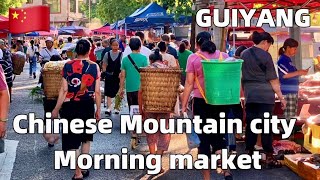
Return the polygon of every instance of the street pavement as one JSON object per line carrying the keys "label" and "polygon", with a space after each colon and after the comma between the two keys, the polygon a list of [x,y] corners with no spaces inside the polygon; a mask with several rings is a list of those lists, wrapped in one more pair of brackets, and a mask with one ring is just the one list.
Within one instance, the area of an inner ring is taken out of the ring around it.
{"label": "street pavement", "polygon": [[[26,114],[31,112],[35,112],[37,118],[43,118],[43,107],[41,103],[33,99],[29,96],[31,89],[37,85],[37,80],[29,79],[28,72],[28,63],[22,74],[17,76],[15,80],[9,117],[6,145],[6,152],[0,155],[0,180],[69,180],[73,175],[73,171],[65,167],[59,170],[54,170],[54,150],[61,150],[61,142],[52,148],[48,148],[47,144],[41,134],[18,134],[14,132],[12,124],[14,117],[20,114]],[[170,154],[182,154],[189,153],[187,147],[185,135],[172,135],[172,139],[170,144],[169,151],[165,153],[163,160],[163,166],[165,170],[163,174],[156,176],[147,175],[145,170],[105,170],[103,160],[101,164],[102,169],[98,170],[90,170],[90,176],[85,179],[92,180],[103,180],[148,179],[153,179],[170,180],[179,179],[183,180],[190,179],[202,179],[201,171],[195,170],[169,170],[169,165],[168,160]],[[148,154],[147,149],[147,145],[143,137],[141,145],[136,150],[132,151],[129,146],[130,138],[130,134],[120,134],[120,128],[119,115],[112,115],[113,127],[112,134],[105,134],[95,133],[92,145],[91,154],[121,154],[121,148],[126,147],[129,149],[128,154],[136,154],[141,153],[145,155]],[[233,170],[234,179],[241,179],[245,180],[254,179],[277,179],[290,180],[301,179],[288,168],[284,167],[279,169],[265,170]],[[212,179],[223,179],[223,175],[217,175],[214,170],[212,174]],[[128,114],[128,109],[125,104],[122,110],[121,114]],[[23,121],[20,125],[22,127],[27,127],[27,122]],[[193,149],[190,153],[195,157],[197,151]],[[105,116],[103,111],[102,117]]]}

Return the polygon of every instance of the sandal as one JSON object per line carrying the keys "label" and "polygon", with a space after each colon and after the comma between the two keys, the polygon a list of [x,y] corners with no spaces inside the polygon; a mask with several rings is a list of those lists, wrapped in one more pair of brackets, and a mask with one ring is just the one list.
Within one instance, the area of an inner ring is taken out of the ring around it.
{"label": "sandal", "polygon": [[83,180],[83,177],[79,178],[75,178],[75,174],[72,178],[72,180]]}
{"label": "sandal", "polygon": [[131,149],[133,150],[137,148],[138,144],[138,138],[136,137],[131,137]]}
{"label": "sandal", "polygon": [[84,170],[86,171],[81,171],[81,172],[83,176],[83,178],[84,178],[88,177],[90,173],[89,170]]}

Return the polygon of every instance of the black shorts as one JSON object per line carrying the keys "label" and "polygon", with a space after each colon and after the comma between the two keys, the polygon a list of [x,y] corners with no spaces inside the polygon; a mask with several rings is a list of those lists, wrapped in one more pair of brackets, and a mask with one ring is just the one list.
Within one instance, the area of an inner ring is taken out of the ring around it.
{"label": "black shorts", "polygon": [[118,76],[106,76],[105,81],[105,88],[104,90],[105,96],[112,98],[114,98],[118,92],[120,87],[119,84],[120,84],[120,80]]}
{"label": "black shorts", "polygon": [[130,106],[133,105],[138,105],[138,91],[134,91],[136,92],[127,92],[127,100],[129,108],[130,111]]}
{"label": "black shorts", "polygon": [[57,100],[52,100],[48,99],[45,97],[43,98],[44,114],[44,126],[46,123],[46,119],[45,121],[46,117],[46,113],[51,113],[55,107],[57,102]]}
{"label": "black shorts", "polygon": [[[81,101],[77,102],[73,101],[63,103],[61,112],[60,114],[61,118],[67,119],[69,123],[69,129],[68,134],[62,134],[62,150],[66,151],[69,150],[79,149],[81,143],[89,141],[93,141],[93,134],[88,134],[84,133],[80,134],[75,134],[71,132],[70,128],[70,124],[71,120],[76,119],[81,119],[85,122],[89,119],[95,118],[94,117],[95,110],[94,105],[94,101],[93,99],[91,100]],[[85,129],[87,128],[89,127],[85,127]]]}
{"label": "black shorts", "polygon": [[[219,105],[210,105],[206,103],[204,99],[200,98],[194,98],[193,107],[193,111],[194,115],[199,115],[203,122],[200,126],[202,130],[205,124],[206,124],[206,120],[207,118],[211,118],[216,120],[218,125],[218,130],[219,128],[220,112],[225,112],[227,117],[227,113],[229,106]],[[212,153],[213,154],[218,150],[225,149],[226,145],[225,134],[219,133],[219,132],[215,134],[198,134],[198,136],[201,142],[200,141],[200,145],[198,148],[198,154],[204,154],[210,157]]]}

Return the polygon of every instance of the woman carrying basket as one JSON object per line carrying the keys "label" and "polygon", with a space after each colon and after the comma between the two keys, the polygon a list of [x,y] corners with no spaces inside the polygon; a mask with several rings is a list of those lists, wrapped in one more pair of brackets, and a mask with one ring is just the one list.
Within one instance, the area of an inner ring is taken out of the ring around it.
{"label": "woman carrying basket", "polygon": [[[171,135],[169,134],[163,134],[159,131],[153,134],[146,134],[148,144],[150,153],[151,154],[163,155],[164,151],[167,151],[170,143]],[[160,119],[166,119],[166,122],[167,126],[169,122],[168,120],[170,116],[170,113],[152,113],[144,112],[143,108],[142,93],[140,89],[139,94],[139,108],[141,113],[142,111],[143,119],[153,118],[158,120],[158,124]],[[159,51],[159,49],[155,49],[155,52],[153,53],[149,56],[150,64],[147,68],[169,68],[168,66],[164,64],[162,57],[162,56]],[[160,173],[164,173],[164,169],[161,169]],[[152,162],[152,164],[156,164],[155,159]]]}
{"label": "woman carrying basket", "polygon": [[[82,119],[85,125],[88,119],[96,118],[98,121],[100,118],[101,109],[100,74],[100,70],[97,64],[89,60],[89,56],[91,45],[89,41],[81,38],[77,43],[75,51],[79,55],[77,59],[72,60],[65,64],[62,73],[63,77],[61,90],[60,88],[58,101],[56,106],[52,113],[52,118],[57,118],[59,110],[61,109],[61,117],[70,121],[74,119]],[[69,134],[62,134],[62,149],[65,151],[76,150],[77,156],[81,153],[85,154],[89,154],[90,148],[90,141],[93,141],[93,134],[88,134],[84,133],[80,134],[75,134],[71,132],[69,127]],[[77,166],[72,180],[80,180],[89,175],[89,170],[83,171]],[[85,127],[83,132],[86,132],[87,127]],[[81,145],[81,152],[79,152],[79,148]],[[96,112],[95,109],[94,104],[96,104]]]}
{"label": "woman carrying basket", "polygon": [[[219,112],[227,112],[229,107],[222,105],[210,105],[206,103],[205,98],[201,89],[204,89],[204,76],[202,68],[201,60],[206,59],[218,59],[221,55],[224,59],[228,58],[228,54],[222,53],[218,50],[216,50],[215,44],[211,41],[211,37],[210,33],[206,32],[200,32],[196,38],[196,44],[199,49],[197,53],[190,55],[188,59],[186,71],[187,73],[185,85],[183,101],[182,106],[182,112],[187,112],[187,105],[189,98],[192,91],[194,92],[193,107],[193,115],[199,115],[204,122],[207,118],[220,119]],[[226,148],[226,143],[224,139],[225,134],[217,133],[215,134],[198,134],[199,138],[201,142],[198,148],[198,154],[202,154],[207,155],[210,159],[211,153],[221,154],[221,150]],[[205,180],[209,180],[211,176],[210,170],[203,170],[203,176]],[[224,171],[225,179],[232,179],[232,174],[228,171]],[[207,123],[205,122],[201,124],[201,129]],[[198,81],[199,83],[195,82]],[[216,128],[219,129],[219,127]]]}

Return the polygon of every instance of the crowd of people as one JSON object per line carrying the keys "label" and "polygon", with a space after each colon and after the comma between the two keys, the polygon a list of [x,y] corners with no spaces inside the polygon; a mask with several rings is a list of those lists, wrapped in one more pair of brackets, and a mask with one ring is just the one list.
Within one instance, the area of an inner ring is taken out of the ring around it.
{"label": "crowd of people", "polygon": [[[184,70],[181,76],[181,85],[185,87],[179,101],[181,108],[180,113],[187,112],[191,96],[193,115],[199,115],[204,121],[208,118],[219,119],[220,112],[224,112],[228,115],[232,111],[236,118],[243,119],[242,109],[245,108],[246,118],[246,134],[245,138],[247,154],[253,154],[257,141],[258,135],[253,133],[250,127],[251,121],[256,118],[264,118],[265,111],[272,114],[275,103],[275,93],[285,111],[284,116],[289,119],[296,115],[297,107],[298,77],[307,74],[309,70],[297,70],[292,63],[290,57],[294,56],[299,44],[293,39],[287,39],[279,50],[279,57],[277,69],[268,50],[274,41],[271,35],[266,32],[252,34],[252,40],[255,45],[251,47],[240,46],[236,51],[235,56],[244,60],[242,68],[242,84],[245,100],[245,104],[240,103],[235,105],[209,105],[200,89],[204,89],[204,74],[202,68],[201,59],[225,59],[230,56],[226,53],[218,50],[212,40],[211,34],[207,32],[200,32],[196,38],[196,53],[190,52],[190,44],[188,40],[177,41],[173,35],[165,34],[161,36],[161,41],[155,44],[146,44],[143,32],[136,32],[135,36],[130,38],[128,44],[124,35],[118,40],[114,38],[104,39],[100,42],[95,42],[90,39],[80,39],[75,43],[70,36],[65,43],[55,43],[54,38],[48,37],[45,42],[45,47],[40,47],[37,41],[31,40],[26,50],[22,41],[16,41],[11,48],[11,52],[21,51],[26,53],[27,61],[30,65],[29,78],[37,78],[36,66],[38,62],[43,66],[46,62],[71,58],[64,67],[62,73],[63,80],[58,99],[54,100],[44,99],[44,112],[52,112],[53,119],[59,117],[71,120],[77,118],[85,120],[92,118],[101,119],[101,100],[100,81],[104,80],[104,92],[103,96],[107,96],[105,114],[109,116],[113,113],[112,104],[112,99],[118,95],[122,97],[126,94],[129,110],[131,105],[140,105],[140,113],[144,114],[144,118],[152,118],[156,119],[174,117],[174,114],[143,112],[139,69],[144,67],[151,68],[180,68]],[[12,86],[12,65],[10,51],[3,40],[0,41],[0,137],[4,137],[8,115],[9,97],[9,90]],[[200,141],[197,154],[204,154],[210,157],[212,153],[219,154],[232,143],[226,141],[226,134],[219,133],[215,134],[198,134]],[[76,150],[78,155],[83,153],[87,155],[90,151],[90,144],[93,140],[93,134],[74,134],[70,132],[62,135],[62,147],[63,151]],[[159,133],[146,135],[150,153],[162,155],[169,148],[171,135]],[[273,157],[272,135],[261,133],[262,147],[267,156],[266,163],[267,167],[276,168],[281,166],[278,160]],[[82,170],[77,166],[73,179],[82,179],[90,174],[88,170]],[[53,147],[59,137],[52,138],[50,135],[45,137],[48,142],[49,147]],[[226,169],[223,174],[226,180],[232,179],[232,172]],[[209,170],[203,170],[203,178],[207,180],[211,178]],[[138,140],[137,135],[132,131],[132,139]],[[41,73],[39,82],[43,84]],[[114,113],[119,113],[120,109],[115,109]],[[75,78],[81,82],[73,82]],[[205,126],[207,122],[203,122],[201,126]],[[74,52],[70,57],[69,51]],[[278,70],[279,78],[276,72]]]}

